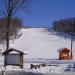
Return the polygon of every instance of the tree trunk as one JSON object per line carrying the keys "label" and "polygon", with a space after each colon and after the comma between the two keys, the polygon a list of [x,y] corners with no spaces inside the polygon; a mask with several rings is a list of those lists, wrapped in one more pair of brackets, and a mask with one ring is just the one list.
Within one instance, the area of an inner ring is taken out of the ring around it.
{"label": "tree trunk", "polygon": [[7,28],[6,39],[6,50],[10,49],[9,48],[9,38],[10,40],[9,32],[10,20],[10,15],[8,15],[7,20]]}
{"label": "tree trunk", "polygon": [[9,38],[10,40],[9,31],[10,21],[11,17],[11,13],[12,13],[10,8],[12,8],[10,6],[11,2],[12,1],[8,0],[8,8],[7,21],[7,26],[6,39],[6,50],[9,50]]}

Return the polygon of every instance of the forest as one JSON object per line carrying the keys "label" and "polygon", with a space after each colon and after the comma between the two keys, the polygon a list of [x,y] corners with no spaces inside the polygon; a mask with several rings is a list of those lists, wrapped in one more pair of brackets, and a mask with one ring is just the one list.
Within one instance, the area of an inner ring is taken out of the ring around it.
{"label": "forest", "polygon": [[56,32],[57,33],[62,32],[71,34],[75,34],[75,18],[69,18],[60,20],[56,21],[53,21],[52,25],[53,23],[52,27],[52,30]]}

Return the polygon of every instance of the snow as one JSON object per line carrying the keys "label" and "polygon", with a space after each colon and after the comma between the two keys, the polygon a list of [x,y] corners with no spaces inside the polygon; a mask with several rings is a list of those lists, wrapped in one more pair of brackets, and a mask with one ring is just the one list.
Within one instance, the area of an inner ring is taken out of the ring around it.
{"label": "snow", "polygon": [[49,66],[51,67],[47,66],[45,67],[42,68],[42,67],[39,69],[32,69],[31,72],[42,73],[48,74],[53,73],[61,73],[62,72],[62,68],[61,67]]}
{"label": "snow", "polygon": [[[73,43],[73,60],[68,61],[70,60],[65,61],[57,60],[59,57],[59,53],[56,51],[59,50],[61,48],[66,48],[71,49],[71,39],[67,38],[66,40],[64,37],[65,36],[60,36],[53,34],[51,33],[53,32],[49,32],[44,28],[30,28],[26,29],[21,29],[22,36],[18,39],[14,40],[13,44],[11,40],[10,43],[10,48],[14,48],[22,51],[28,53],[27,56],[25,53],[24,58],[24,68],[23,70],[29,72],[40,73],[44,73],[48,74],[53,73],[61,73],[69,66],[67,65],[72,65],[72,67],[75,62],[75,52],[74,54],[75,50],[74,51],[75,47],[75,40]],[[30,64],[40,64],[42,63],[51,64],[55,65],[53,64],[58,64],[58,66],[47,66],[36,69],[30,69]],[[7,69],[7,70],[11,71],[9,70],[13,71],[11,70],[22,70],[18,68],[19,67],[10,66],[12,67],[8,66]],[[1,66],[0,70],[4,69],[1,67],[4,65],[3,62],[3,57],[1,54],[0,59],[0,68]],[[1,45],[1,49],[4,51],[2,47]]]}
{"label": "snow", "polygon": [[[68,69],[69,64],[59,64],[61,65],[57,64],[59,65],[55,64],[49,64],[53,66],[47,66],[43,67],[42,67],[35,69],[36,68],[31,69],[27,69],[29,70],[25,69],[23,70],[27,72],[38,73],[42,73],[47,75],[48,74],[59,74],[70,73],[75,73],[75,69],[73,68],[69,68]],[[71,64],[70,63],[71,67],[75,66],[72,64]],[[67,71],[67,69],[71,70],[69,71]],[[53,65],[58,65],[56,66]],[[65,74],[65,75],[66,75],[67,74]]]}
{"label": "snow", "polygon": [[[27,51],[28,53],[29,54],[25,56],[26,59],[35,58],[45,58],[48,59],[46,58],[53,59],[58,59],[59,55],[57,51],[59,49],[64,47],[70,49],[71,45],[71,40],[69,39],[64,40],[66,39],[59,36],[51,34],[51,32],[49,32],[44,28],[30,28],[28,29],[23,29],[21,30],[22,34],[22,36],[18,39],[17,39],[13,42],[15,43],[11,45],[15,45],[13,47],[19,50],[23,51]],[[74,50],[74,45],[73,47],[73,52]],[[75,42],[72,43],[75,44]]]}

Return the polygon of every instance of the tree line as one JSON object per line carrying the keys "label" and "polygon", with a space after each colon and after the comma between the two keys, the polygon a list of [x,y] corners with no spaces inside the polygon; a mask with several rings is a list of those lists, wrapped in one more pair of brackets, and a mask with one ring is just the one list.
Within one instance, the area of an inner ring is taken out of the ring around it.
{"label": "tree line", "polygon": [[55,33],[62,32],[71,34],[75,34],[75,18],[69,18],[65,19],[56,21],[53,21],[53,23],[52,27],[53,31],[57,32]]}

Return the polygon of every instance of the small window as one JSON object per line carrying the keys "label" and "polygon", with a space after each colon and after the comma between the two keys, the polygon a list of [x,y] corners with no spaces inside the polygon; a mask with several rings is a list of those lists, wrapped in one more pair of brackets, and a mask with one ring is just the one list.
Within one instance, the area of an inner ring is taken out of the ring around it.
{"label": "small window", "polygon": [[63,56],[68,56],[68,53],[63,53]]}

